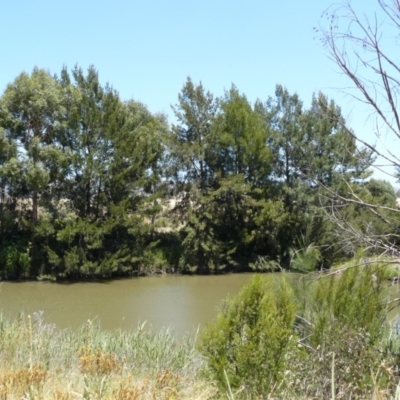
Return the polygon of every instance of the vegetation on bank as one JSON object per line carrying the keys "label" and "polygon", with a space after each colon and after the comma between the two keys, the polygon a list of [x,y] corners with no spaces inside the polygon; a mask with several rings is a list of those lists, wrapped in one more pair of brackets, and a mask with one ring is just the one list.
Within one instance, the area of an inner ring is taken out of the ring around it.
{"label": "vegetation on bank", "polygon": [[[144,105],[136,101],[122,101],[117,91],[108,85],[101,86],[97,72],[92,66],[86,73],[76,66],[71,72],[64,68],[58,77],[36,67],[31,74],[23,72],[9,84],[0,98],[0,277],[7,279],[37,277],[57,279],[70,278],[96,278],[130,274],[147,274],[163,272],[188,273],[215,273],[244,270],[264,270],[279,267],[303,270],[298,256],[314,258],[312,269],[329,268],[334,262],[353,256],[363,244],[346,239],[348,235],[327,217],[327,209],[336,209],[335,216],[349,222],[360,235],[380,235],[398,244],[398,236],[389,237],[398,223],[393,188],[386,182],[369,178],[372,149],[357,147],[353,134],[344,128],[345,122],[339,107],[320,92],[314,95],[308,109],[297,96],[278,84],[274,95],[253,104],[234,85],[219,98],[188,78],[173,109],[177,123],[170,125],[164,116],[150,113]],[[343,196],[351,193],[368,203],[388,207],[379,214],[361,204],[344,202],[339,198],[331,199],[331,191]]]}
{"label": "vegetation on bank", "polygon": [[80,331],[65,330],[61,331],[54,326],[44,323],[42,314],[38,313],[31,316],[22,316],[14,321],[0,320],[0,399],[19,399],[23,398],[36,399],[114,399],[129,400],[147,398],[151,399],[194,398],[197,393],[204,393],[204,398],[211,398],[207,395],[212,393],[213,389],[204,383],[199,376],[200,355],[195,351],[195,337],[177,338],[167,330],[157,334],[147,331],[144,324],[130,332],[123,331],[103,332],[89,321]]}
{"label": "vegetation on bank", "polygon": [[103,331],[89,321],[80,331],[60,330],[43,322],[43,315],[22,316],[13,321],[0,319],[0,398],[5,399],[122,399],[311,399],[322,398],[341,399],[398,399],[400,391],[400,339],[398,327],[387,320],[387,311],[391,306],[385,272],[382,266],[354,267],[335,275],[325,276],[318,273],[305,276],[297,280],[283,278],[273,282],[258,275],[235,297],[224,302],[218,317],[200,333],[178,338],[168,330],[154,334],[143,324],[132,331]]}

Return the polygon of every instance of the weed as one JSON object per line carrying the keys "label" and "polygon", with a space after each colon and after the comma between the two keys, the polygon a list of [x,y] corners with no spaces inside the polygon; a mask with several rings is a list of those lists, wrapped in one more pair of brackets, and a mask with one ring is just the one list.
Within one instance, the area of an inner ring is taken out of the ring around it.
{"label": "weed", "polygon": [[79,353],[79,366],[80,370],[83,374],[96,375],[109,375],[112,373],[116,373],[120,372],[122,367],[118,360],[116,354],[112,353],[104,353],[99,347],[95,352],[91,347],[81,349]]}
{"label": "weed", "polygon": [[131,382],[132,378],[130,376],[120,381],[118,387],[114,388],[112,395],[113,399],[118,400],[137,400],[141,399],[145,396],[147,387],[149,383],[148,380],[144,380],[141,384],[134,384]]}
{"label": "weed", "polygon": [[13,393],[17,394],[32,393],[38,393],[43,386],[47,376],[47,371],[41,367],[43,366],[35,365],[30,368],[25,368],[19,369],[15,371],[7,373],[0,377],[0,392],[3,398],[7,399],[7,395]]}

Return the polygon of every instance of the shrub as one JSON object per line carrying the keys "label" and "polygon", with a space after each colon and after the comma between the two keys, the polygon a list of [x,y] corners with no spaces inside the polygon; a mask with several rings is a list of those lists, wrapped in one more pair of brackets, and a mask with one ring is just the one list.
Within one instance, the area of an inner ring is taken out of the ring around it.
{"label": "shrub", "polygon": [[389,396],[394,393],[397,382],[396,349],[390,348],[389,327],[387,323],[387,283],[385,277],[385,268],[357,267],[348,266],[346,270],[332,276],[314,275],[289,280],[281,273],[277,279],[266,279],[256,276],[249,285],[243,287],[239,295],[225,303],[216,321],[204,330],[199,347],[207,362],[207,372],[222,392],[228,393],[231,398],[235,391],[237,398],[314,398],[331,398],[333,393],[335,399],[354,398],[375,398],[378,392]]}
{"label": "shrub", "polygon": [[245,388],[247,394],[252,394],[256,395],[269,392],[273,386],[279,382],[285,369],[288,352],[295,347],[293,328],[295,316],[295,305],[291,290],[285,281],[281,281],[276,287],[268,286],[265,280],[256,275],[251,282],[233,299],[225,303],[217,321],[206,328],[200,340],[200,350],[205,356],[208,361],[208,372],[222,390]]}
{"label": "shrub", "polygon": [[[356,332],[361,330],[367,332],[371,346],[380,343],[387,330],[387,295],[388,295],[384,269],[380,267],[350,267],[336,275],[321,278],[316,283],[309,285],[308,292],[309,302],[306,309],[298,311],[315,326],[309,341],[314,348],[330,340],[332,333],[341,327],[346,327]],[[303,297],[307,296],[303,292]]]}
{"label": "shrub", "polygon": [[[304,352],[303,357],[293,356],[291,362],[292,368],[289,385],[298,393],[313,397],[329,397],[334,386],[336,398],[370,398],[375,389],[384,387],[389,388],[391,377],[386,372],[394,362],[394,358],[386,350],[386,340],[389,329],[387,322],[387,285],[385,277],[385,270],[382,266],[374,267],[350,267],[332,276],[322,276],[316,281],[307,281],[297,295],[300,300],[296,327]],[[334,382],[332,382],[332,358],[334,373]]]}
{"label": "shrub", "polygon": [[291,259],[290,266],[291,270],[303,273],[308,272],[315,271],[322,258],[320,250],[312,244],[311,244],[306,247],[300,250],[294,251],[293,249],[291,252]]}

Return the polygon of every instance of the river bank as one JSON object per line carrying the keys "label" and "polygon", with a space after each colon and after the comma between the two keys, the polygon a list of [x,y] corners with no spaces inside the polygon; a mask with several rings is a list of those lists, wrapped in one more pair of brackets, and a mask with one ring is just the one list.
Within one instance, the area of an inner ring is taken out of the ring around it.
{"label": "river bank", "polygon": [[[284,362],[282,374],[274,375],[270,385],[261,398],[298,399],[330,398],[335,399],[357,398],[378,400],[394,399],[400,389],[397,369],[399,342],[395,332],[386,333],[382,319],[387,306],[381,301],[387,288],[372,280],[371,276],[379,271],[355,273],[350,269],[337,277],[307,283],[301,280],[295,285],[278,275],[265,275],[262,280],[268,305],[262,314],[253,313],[255,297],[250,285],[246,285],[235,299],[226,304],[222,313],[209,329],[178,335],[167,328],[155,329],[144,322],[130,328],[106,330],[101,327],[99,318],[87,320],[76,329],[62,329],[44,319],[44,313],[36,312],[12,318],[0,314],[0,397],[6,399],[118,399],[122,400],[143,399],[252,399],[254,391],[260,390],[251,380],[240,385],[235,379],[235,375],[255,368],[271,380],[266,363],[278,356],[263,349],[274,348],[274,333],[268,328],[280,320],[279,310],[296,308],[295,321],[288,321],[287,342],[283,353],[274,362]],[[213,365],[212,358],[203,347],[216,345],[225,349],[217,358],[226,361],[226,374],[213,377],[209,372]],[[246,336],[253,333],[262,346],[252,347]],[[231,341],[228,347],[212,338],[214,333],[222,334],[221,338]],[[60,286],[38,281],[38,287],[51,287]],[[250,360],[243,351],[237,359],[236,351],[246,350],[248,345]],[[269,311],[277,313],[272,321],[267,320]],[[286,291],[286,300],[279,294],[279,286]],[[266,329],[258,330],[257,325],[260,321]],[[243,371],[242,363],[251,361]],[[237,365],[238,369],[230,369],[230,363]],[[279,309],[272,305],[277,301]],[[217,291],[218,284],[211,289]],[[58,313],[63,317],[63,309]],[[272,276],[277,280],[268,280]]]}

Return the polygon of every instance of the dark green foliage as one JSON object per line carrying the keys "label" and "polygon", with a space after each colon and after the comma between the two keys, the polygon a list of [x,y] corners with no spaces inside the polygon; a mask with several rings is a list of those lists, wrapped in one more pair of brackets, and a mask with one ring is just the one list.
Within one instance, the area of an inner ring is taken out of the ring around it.
{"label": "dark green foliage", "polygon": [[286,248],[281,248],[281,263],[288,268],[291,263],[293,248],[297,253],[307,246],[298,247],[298,240],[307,234],[307,230],[312,226],[312,244],[320,253],[320,258],[315,266],[330,267],[334,258],[341,253],[335,245],[337,240],[332,233],[332,223],[326,219],[326,208],[332,206],[327,199],[332,192],[348,193],[349,189],[343,182],[344,178],[360,183],[369,176],[367,170],[371,160],[371,152],[357,148],[355,138],[343,127],[344,121],[339,107],[320,93],[313,97],[310,109],[306,110],[296,94],[291,95],[284,87],[278,85],[276,89],[276,98],[270,98],[265,105],[258,103],[257,108],[269,126],[271,133],[269,143],[274,155],[273,171],[275,184],[273,193],[284,201],[285,209],[289,215],[289,227],[280,238],[280,242],[286,244]]}
{"label": "dark green foliage", "polygon": [[182,230],[183,240],[183,256],[181,260],[181,268],[186,268],[203,273],[218,272],[228,269],[238,268],[250,258],[248,254],[251,243],[254,239],[251,232],[255,227],[254,218],[260,211],[261,205],[248,194],[250,187],[243,182],[243,175],[238,175],[219,180],[218,187],[204,195],[199,195],[196,207],[192,207],[189,212],[186,225]]}
{"label": "dark green foliage", "polygon": [[365,185],[371,195],[379,204],[391,207],[396,207],[396,195],[393,187],[389,182],[381,180],[374,179],[370,179]]}
{"label": "dark green foliage", "polygon": [[[182,230],[182,248],[181,269],[206,273],[245,268],[260,255],[272,255],[276,257],[279,253],[278,232],[282,232],[276,211],[280,208],[280,202],[265,201],[265,197],[270,181],[272,154],[267,145],[268,130],[260,114],[254,109],[243,95],[233,86],[211,111],[212,97],[206,95],[202,86],[195,86],[189,80],[180,95],[180,112],[175,111],[182,126],[174,128],[175,137],[172,148],[175,154],[190,154],[192,150],[198,156],[190,162],[194,173],[178,176],[177,186],[186,185],[188,192],[187,197],[178,208],[184,217],[185,225]],[[207,181],[193,178],[196,170],[207,170]],[[202,133],[201,138],[194,143],[192,137],[187,135],[182,138],[182,132],[195,132]],[[204,151],[199,157],[200,144]],[[270,229],[264,231],[262,224]],[[188,145],[192,149],[188,153]]]}
{"label": "dark green foliage", "polygon": [[12,242],[8,240],[1,241],[0,254],[0,267],[6,277],[11,278],[21,277],[19,276],[25,277],[29,276],[30,272],[31,265],[31,261],[29,253],[30,248],[30,244],[21,240],[18,242]]}
{"label": "dark green foliage", "polygon": [[[114,274],[138,272],[152,266],[147,264],[146,248],[151,247],[154,227],[147,222],[158,208],[156,186],[160,179],[160,162],[163,150],[163,136],[167,128],[163,118],[151,115],[142,104],[132,101],[123,104],[114,88],[100,85],[97,71],[91,66],[85,75],[78,66],[70,74],[63,68],[60,80],[37,68],[31,75],[21,74],[6,90],[1,100],[1,123],[4,128],[0,141],[1,195],[1,231],[8,232],[12,243],[28,242],[31,267],[22,271],[18,259],[10,257],[12,247],[4,243],[6,259],[15,259],[14,275],[52,275],[56,277],[107,276]],[[144,189],[151,197],[141,194]],[[17,156],[17,146],[21,150]]]}
{"label": "dark green foliage", "polygon": [[[322,94],[314,95],[310,108],[306,109],[297,95],[278,85],[274,98],[252,105],[234,85],[220,98],[216,98],[200,84],[196,85],[188,78],[173,109],[177,122],[169,129],[165,116],[151,114],[143,104],[132,100],[124,102],[110,85],[102,85],[94,66],[85,71],[76,66],[70,73],[65,67],[58,77],[36,67],[31,74],[22,73],[7,87],[0,100],[0,250],[9,267],[0,267],[0,275],[15,276],[91,277],[171,271],[209,273],[278,267],[305,271],[330,267],[336,259],[354,255],[360,246],[337,230],[334,222],[325,219],[328,207],[359,230],[359,235],[371,233],[395,246],[398,241],[398,217],[393,217],[394,197],[387,184],[375,180],[365,181],[370,152],[357,148],[353,135],[343,128],[344,120],[337,105]],[[333,191],[342,196],[357,196],[369,204],[383,204],[387,207],[376,212],[362,204],[331,202],[328,195]],[[30,268],[21,267],[26,253],[29,257]],[[373,244],[370,251],[375,251],[380,246]]]}
{"label": "dark green foliage", "polygon": [[[146,110],[133,103],[123,104],[114,90],[108,86],[104,88],[99,84],[98,73],[91,67],[86,76],[81,69],[75,67],[73,71],[74,89],[78,100],[67,122],[68,127],[65,133],[71,146],[72,157],[68,179],[65,186],[63,195],[64,209],[57,208],[58,220],[56,237],[59,244],[56,249],[49,248],[49,263],[57,274],[63,276],[103,276],[137,270],[138,266],[137,258],[143,251],[143,243],[146,230],[142,215],[137,215],[140,199],[133,196],[134,190],[143,185],[146,168],[150,168],[143,148],[149,147],[146,142],[142,147],[140,135],[147,126],[149,117],[144,114]],[[70,80],[65,69],[62,74],[64,85]],[[141,122],[145,127],[138,132],[134,131]]]}
{"label": "dark green foliage", "polygon": [[[17,198],[18,194],[22,189],[22,178],[20,174],[20,163],[17,158],[17,147],[15,143],[6,137],[4,132],[0,127],[0,247],[8,247],[12,235],[11,232],[18,232],[20,229],[19,213],[17,205]],[[20,239],[15,238],[15,242]],[[4,239],[8,237],[7,241]]]}
{"label": "dark green foliage", "polygon": [[357,181],[361,181],[367,178],[371,173],[368,169],[372,163],[373,159],[371,151],[364,148],[358,148],[355,137],[345,127],[345,121],[340,109],[333,100],[329,100],[325,95],[319,93],[313,97],[310,109],[304,113],[303,128],[306,142],[303,147],[304,155],[302,170],[303,179],[309,182],[310,185],[322,185],[326,187],[333,188],[337,185],[340,180]]}

